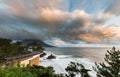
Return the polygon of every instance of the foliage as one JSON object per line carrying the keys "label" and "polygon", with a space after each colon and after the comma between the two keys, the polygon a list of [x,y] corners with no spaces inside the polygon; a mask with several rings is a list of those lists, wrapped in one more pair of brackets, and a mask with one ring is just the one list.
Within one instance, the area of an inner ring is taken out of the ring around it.
{"label": "foliage", "polygon": [[7,54],[11,55],[13,53],[13,49],[11,44],[12,42],[12,40],[8,39],[6,39],[0,38],[0,56],[3,55],[1,56],[5,55],[9,55]]}
{"label": "foliage", "polygon": [[35,41],[33,41],[33,42],[28,44],[27,47],[29,47],[27,48],[32,47],[33,51],[43,51],[44,49],[45,48],[41,47],[42,46]]}
{"label": "foliage", "polygon": [[[67,71],[67,74],[56,74],[53,68],[54,67],[50,67],[34,66],[36,65],[32,66],[22,67],[21,68],[19,63],[18,61],[18,65],[17,67],[13,67],[5,68],[0,67],[0,77],[74,77],[79,74],[82,77],[91,77],[88,72],[91,70],[87,69],[81,64],[73,62],[70,63],[65,70]],[[99,64],[95,63],[96,66],[93,68],[96,72],[97,73],[96,76],[99,77],[120,77],[120,51],[115,49],[115,47],[113,47],[112,50],[108,51],[107,50],[107,54],[105,54],[105,63],[101,63]],[[10,56],[24,54],[29,52],[25,52],[27,51],[27,47],[32,46],[33,50],[35,51],[44,50],[40,45],[35,42],[32,43],[26,46],[22,45],[20,41],[19,43],[18,41],[13,43],[12,40],[8,39],[6,39],[0,38],[0,59],[6,56]],[[0,60],[0,63],[4,61]]]}
{"label": "foliage", "polygon": [[21,42],[17,41],[18,42],[15,42],[11,44],[13,47],[14,52],[13,55],[17,55],[15,54],[19,55],[28,53],[30,52],[26,52],[27,50],[26,51],[26,46],[22,45]]}
{"label": "foliage", "polygon": [[108,51],[107,50],[107,54],[105,54],[105,59],[104,57],[106,64],[107,62],[106,66],[105,63],[103,63],[97,64],[96,62],[96,67],[94,67],[94,69],[97,73],[97,77],[120,77],[120,51],[115,49],[115,47],[113,47],[112,50]]}
{"label": "foliage", "polygon": [[53,73],[55,72],[53,68],[54,67],[49,67],[35,66],[36,65],[33,66],[29,68],[28,68],[32,73],[36,75],[36,77],[64,77],[61,75]]}
{"label": "foliage", "polygon": [[29,66],[29,65],[26,67],[22,67],[24,68],[19,67],[15,67],[5,68],[0,68],[0,77],[65,77],[63,75],[59,74],[55,74],[53,68],[54,67],[45,67],[39,66],[33,65],[35,66]]}
{"label": "foliage", "polygon": [[25,50],[25,46],[22,45],[21,42],[16,41],[18,42],[12,42],[12,40],[8,39],[0,38],[0,56],[5,57],[7,56],[8,58],[10,56],[23,54]]}
{"label": "foliage", "polygon": [[22,43],[18,41],[14,42],[11,41],[13,40],[2,38],[0,38],[0,56],[4,57],[8,56],[6,57],[18,55],[25,54],[29,53],[28,48],[28,46],[32,46],[33,47],[33,51],[42,51],[45,50],[41,47],[42,46],[36,43],[38,42],[34,42],[32,43],[27,45],[23,45]]}
{"label": "foliage", "polygon": [[89,76],[88,71],[91,71],[87,69],[85,69],[85,67],[81,64],[73,62],[72,62],[68,65],[70,66],[67,66],[66,70],[68,73],[68,75],[66,74],[67,77],[75,77],[77,75],[75,74],[80,74],[81,76],[82,77],[90,77],[90,74]]}
{"label": "foliage", "polygon": [[22,68],[12,67],[11,68],[1,69],[0,70],[0,77],[36,77],[29,71],[23,71]]}
{"label": "foliage", "polygon": [[[107,49],[107,54],[105,54],[105,58],[103,59],[105,59],[105,63],[101,63],[99,64],[95,63],[96,66],[92,68],[96,71],[97,74],[95,75],[98,77],[120,77],[120,51],[115,49],[115,47],[113,47],[112,50],[108,51]],[[66,70],[68,73],[69,74],[65,76],[70,77],[74,77],[77,75],[75,74],[80,74],[81,76],[82,77],[90,77],[89,73],[87,72],[91,70],[85,69],[85,68],[82,64],[71,62],[71,64],[69,64],[69,65],[66,69]]]}

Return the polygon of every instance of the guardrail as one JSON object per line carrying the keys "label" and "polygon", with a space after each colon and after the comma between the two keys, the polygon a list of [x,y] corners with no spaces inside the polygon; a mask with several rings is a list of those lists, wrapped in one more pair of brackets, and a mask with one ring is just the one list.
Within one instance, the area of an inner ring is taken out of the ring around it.
{"label": "guardrail", "polygon": [[18,60],[23,58],[30,57],[37,54],[40,54],[40,52],[31,52],[31,53],[23,55],[10,57],[0,57],[0,60],[6,62],[8,62],[14,60]]}

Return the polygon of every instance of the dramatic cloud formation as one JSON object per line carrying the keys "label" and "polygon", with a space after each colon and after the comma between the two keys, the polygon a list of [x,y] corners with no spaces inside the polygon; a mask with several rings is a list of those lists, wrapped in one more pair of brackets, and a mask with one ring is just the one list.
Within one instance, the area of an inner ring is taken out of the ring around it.
{"label": "dramatic cloud formation", "polygon": [[109,5],[110,6],[106,8],[105,12],[109,12],[119,15],[120,13],[120,3],[119,5],[120,1],[120,0],[111,0],[110,2],[112,3]]}
{"label": "dramatic cloud formation", "polygon": [[[118,43],[120,38],[120,29],[119,24],[111,24],[111,20],[114,18],[119,17],[119,8],[116,8],[115,5],[118,6],[119,0],[112,1],[114,0],[97,1],[91,0],[91,4],[93,4],[97,3],[99,5],[88,6],[90,5],[90,1],[86,0],[82,0],[72,1],[72,4],[69,0],[63,1],[65,0],[10,0],[12,1],[6,0],[1,0],[0,7],[0,37],[5,37],[15,39],[20,39],[18,40],[25,39],[33,38],[36,39],[41,39],[49,43],[59,46],[63,45],[65,46],[69,46],[73,44],[79,45],[78,42],[81,44],[85,43],[86,44],[90,43],[99,44],[113,44]],[[104,6],[105,2],[110,2],[106,6],[105,8]],[[75,3],[79,3],[80,1],[80,5],[79,5]],[[115,20],[114,23],[116,23]],[[82,7],[85,6],[84,8]]]}

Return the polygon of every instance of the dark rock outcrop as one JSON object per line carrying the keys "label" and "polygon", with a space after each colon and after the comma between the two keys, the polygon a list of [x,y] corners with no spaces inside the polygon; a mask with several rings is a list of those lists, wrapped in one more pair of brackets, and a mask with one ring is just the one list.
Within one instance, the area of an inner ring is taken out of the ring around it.
{"label": "dark rock outcrop", "polygon": [[51,55],[46,58],[49,59],[55,59],[57,57],[55,56],[51,54]]}
{"label": "dark rock outcrop", "polygon": [[43,57],[47,55],[44,51],[40,56],[41,57]]}

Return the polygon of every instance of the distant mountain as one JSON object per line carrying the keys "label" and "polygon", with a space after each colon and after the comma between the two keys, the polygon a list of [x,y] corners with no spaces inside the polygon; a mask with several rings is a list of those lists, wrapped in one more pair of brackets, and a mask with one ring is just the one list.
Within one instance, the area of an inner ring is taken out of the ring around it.
{"label": "distant mountain", "polygon": [[34,39],[24,39],[26,40],[22,40],[21,43],[26,45],[27,44],[34,42],[36,42],[42,46],[43,47],[55,47],[50,45],[49,45],[40,40]]}

